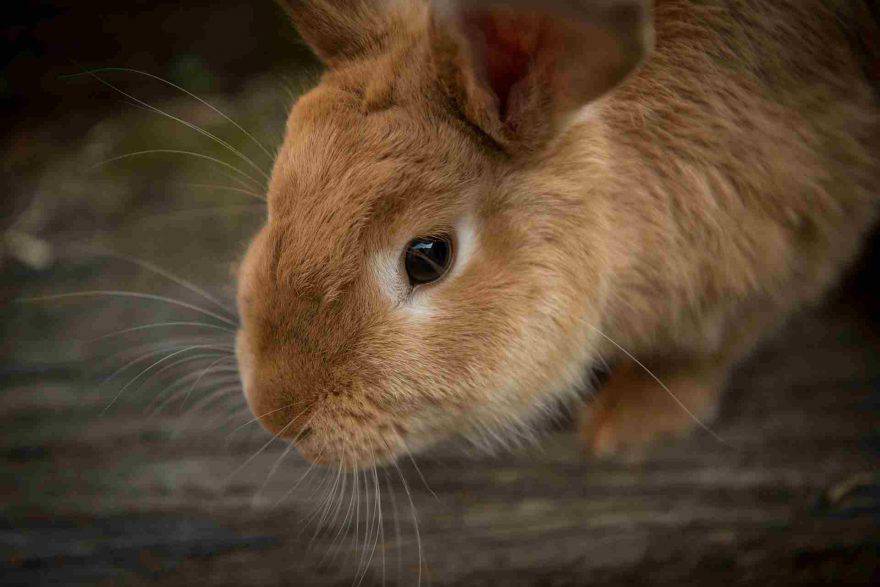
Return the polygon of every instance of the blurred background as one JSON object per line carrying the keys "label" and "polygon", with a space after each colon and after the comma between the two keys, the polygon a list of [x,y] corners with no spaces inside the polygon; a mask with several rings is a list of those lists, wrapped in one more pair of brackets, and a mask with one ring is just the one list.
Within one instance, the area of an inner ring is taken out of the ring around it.
{"label": "blurred background", "polygon": [[873,584],[880,579],[880,309],[876,282],[877,237],[828,303],[803,313],[737,372],[715,429],[729,447],[704,434],[656,449],[644,463],[588,462],[562,420],[541,444],[489,456],[447,446],[368,477],[310,468],[253,424],[240,398],[230,353],[234,262],[264,215],[262,192],[290,103],[320,75],[320,68],[273,2],[119,2],[59,0],[7,2],[0,16],[3,197],[0,201],[0,584],[369,585],[648,585],[752,585]]}

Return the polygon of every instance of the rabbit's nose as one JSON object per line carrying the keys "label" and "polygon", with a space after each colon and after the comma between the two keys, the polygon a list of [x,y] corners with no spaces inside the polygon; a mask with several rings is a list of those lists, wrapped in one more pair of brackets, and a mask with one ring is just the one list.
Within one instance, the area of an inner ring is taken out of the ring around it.
{"label": "rabbit's nose", "polygon": [[308,437],[314,432],[308,424],[312,410],[299,404],[292,404],[281,396],[268,390],[262,390],[258,387],[247,390],[247,398],[253,414],[260,422],[263,427],[277,438],[299,441]]}

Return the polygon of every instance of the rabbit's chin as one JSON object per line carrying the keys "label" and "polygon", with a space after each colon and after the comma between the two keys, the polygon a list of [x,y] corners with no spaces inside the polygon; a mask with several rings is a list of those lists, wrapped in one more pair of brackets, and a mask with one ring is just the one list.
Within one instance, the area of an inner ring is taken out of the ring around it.
{"label": "rabbit's chin", "polygon": [[306,460],[315,464],[333,468],[340,467],[352,470],[357,470],[392,464],[417,448],[410,449],[400,438],[393,434],[386,434],[373,430],[360,430],[347,434],[344,429],[335,428],[329,423],[330,429],[328,434],[318,428],[306,438],[297,439],[294,444],[301,456]]}

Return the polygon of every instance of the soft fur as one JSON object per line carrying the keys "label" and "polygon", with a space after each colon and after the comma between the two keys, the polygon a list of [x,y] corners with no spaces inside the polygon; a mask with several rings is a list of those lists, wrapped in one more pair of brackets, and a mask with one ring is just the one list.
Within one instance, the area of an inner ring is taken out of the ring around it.
{"label": "soft fur", "polygon": [[[271,180],[268,221],[250,246],[240,269],[238,354],[248,402],[270,431],[292,439],[309,459],[360,466],[397,457],[455,433],[496,436],[581,389],[592,365],[624,359],[582,421],[582,436],[592,451],[602,453],[642,445],[660,433],[677,433],[710,416],[732,365],[795,310],[826,292],[854,255],[878,208],[878,107],[866,72],[878,64],[864,47],[876,32],[866,6],[856,0],[658,0],[653,8],[637,1],[429,3],[418,0],[317,0],[285,3],[303,36],[330,67],[318,86],[296,102]],[[452,274],[411,292],[401,265],[402,249],[411,238],[448,230],[457,241]]]}

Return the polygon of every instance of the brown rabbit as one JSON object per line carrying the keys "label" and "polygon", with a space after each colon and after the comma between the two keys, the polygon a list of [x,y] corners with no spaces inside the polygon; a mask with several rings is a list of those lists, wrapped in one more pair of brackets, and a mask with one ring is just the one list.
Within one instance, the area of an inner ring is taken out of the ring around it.
{"label": "brown rabbit", "polygon": [[657,0],[629,0],[438,2],[418,0],[284,1],[302,36],[329,67],[320,84],[294,105],[269,188],[268,220],[248,249],[239,274],[239,304],[243,325],[236,344],[245,391],[250,407],[269,430],[292,441],[312,461],[362,466],[389,460],[456,433],[493,438],[527,428],[529,420],[582,390],[592,365],[625,357],[583,419],[582,436],[596,454],[638,448],[660,434],[682,432],[711,417],[732,366],[796,309],[822,296],[854,256],[878,209],[878,101],[870,82],[870,41],[877,38],[869,4],[855,0]]}

